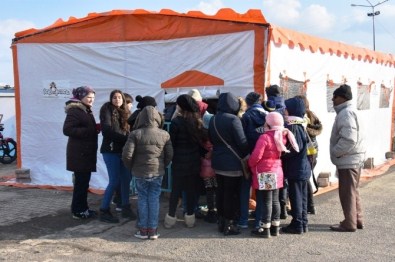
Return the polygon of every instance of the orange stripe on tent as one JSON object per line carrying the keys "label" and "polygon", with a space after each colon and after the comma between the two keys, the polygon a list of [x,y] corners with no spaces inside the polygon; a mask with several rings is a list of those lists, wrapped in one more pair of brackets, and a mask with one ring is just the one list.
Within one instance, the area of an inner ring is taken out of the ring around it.
{"label": "orange stripe on tent", "polygon": [[375,61],[378,64],[383,64],[391,66],[395,66],[394,56],[391,54],[387,54],[363,48],[353,46],[313,36],[277,26],[271,25],[271,40],[276,46],[286,45],[290,48],[294,48],[295,45],[299,46],[301,50],[309,49],[313,54],[319,50],[322,53],[336,54],[338,56],[343,56],[346,58],[351,56],[351,59],[356,59],[371,62]]}
{"label": "orange stripe on tent", "polygon": [[58,19],[55,23],[45,28],[41,29],[36,29],[32,28],[24,31],[18,32],[15,35],[16,38],[24,37],[46,31],[61,27],[67,26],[84,21],[94,19],[100,17],[107,17],[123,15],[164,15],[171,16],[188,17],[201,18],[213,20],[218,20],[240,22],[260,24],[267,24],[266,20],[262,14],[260,10],[254,9],[249,10],[244,14],[240,14],[229,8],[220,9],[215,15],[210,16],[198,11],[192,11],[185,13],[180,13],[167,9],[163,9],[159,12],[153,12],[147,11],[143,9],[129,10],[113,10],[109,12],[97,13],[89,13],[87,17],[82,18],[78,19],[74,17],[70,17],[68,21],[63,21],[62,19]]}
{"label": "orange stripe on tent", "polygon": [[167,88],[186,87],[209,86],[224,85],[224,80],[220,78],[214,76],[200,71],[194,70],[190,70],[184,72],[173,78],[166,81],[161,84],[161,88]]}
{"label": "orange stripe on tent", "polygon": [[22,167],[21,146],[21,100],[20,89],[18,60],[17,49],[14,45],[10,48],[12,48],[13,62],[14,78],[15,100],[15,104],[16,128],[17,150],[17,165],[19,168]]}

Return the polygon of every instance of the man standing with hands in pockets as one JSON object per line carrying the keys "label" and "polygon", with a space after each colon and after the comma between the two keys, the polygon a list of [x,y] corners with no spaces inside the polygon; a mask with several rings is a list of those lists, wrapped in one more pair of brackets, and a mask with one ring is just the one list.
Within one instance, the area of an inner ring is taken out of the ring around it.
{"label": "man standing with hands in pockets", "polygon": [[365,159],[365,148],[359,120],[355,112],[352,108],[351,99],[352,101],[352,92],[350,86],[343,84],[334,91],[332,100],[334,108],[337,114],[333,126],[330,141],[330,155],[332,163],[336,166],[339,182],[339,196],[345,219],[338,224],[330,227],[331,230],[339,232],[354,232],[358,229],[363,229],[364,225],[363,222],[361,202],[359,194],[359,185],[361,169]]}

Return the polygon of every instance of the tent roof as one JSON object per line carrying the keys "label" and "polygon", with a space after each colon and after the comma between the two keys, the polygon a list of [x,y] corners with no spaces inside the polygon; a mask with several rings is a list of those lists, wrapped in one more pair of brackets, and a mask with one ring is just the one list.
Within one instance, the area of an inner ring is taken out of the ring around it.
{"label": "tent roof", "polygon": [[224,8],[219,10],[216,14],[211,16],[203,13],[199,11],[190,11],[186,13],[179,13],[169,9],[163,9],[158,12],[148,11],[143,9],[127,10],[113,10],[108,12],[98,13],[89,13],[86,17],[80,18],[71,17],[66,21],[59,19],[49,26],[42,29],[37,29],[33,28],[19,32],[15,33],[16,38],[24,37],[53,29],[70,25],[88,20],[94,19],[100,17],[110,16],[129,15],[160,15],[175,16],[207,19],[228,21],[250,23],[263,24],[267,24],[266,20],[262,14],[260,10],[254,9],[250,9],[244,14],[240,14],[229,8]]}
{"label": "tent roof", "polygon": [[342,56],[345,58],[351,57],[351,59],[355,59],[384,64],[388,64],[395,67],[395,57],[391,54],[387,54],[371,50],[342,43],[313,36],[284,28],[271,24],[271,40],[276,45],[280,46],[283,44],[288,45],[289,48],[294,48],[295,46],[299,46],[301,50],[309,49],[313,53],[317,52],[334,54],[338,56]]}
{"label": "tent roof", "polygon": [[[284,28],[271,24],[271,40],[275,45],[280,46],[284,44],[291,48],[299,46],[301,50],[309,49],[313,53],[319,51],[323,54],[328,53],[347,58],[356,59],[371,62],[375,61],[377,63],[395,66],[395,57],[391,54],[387,54],[334,41],[312,36],[307,34]],[[190,11],[186,13],[179,13],[169,9],[163,9],[158,12],[148,11],[143,9],[127,10],[113,10],[108,12],[98,13],[89,13],[86,17],[80,18],[71,17],[66,21],[59,19],[49,26],[42,29],[30,29],[15,33],[16,41],[19,39],[46,32],[57,28],[66,27],[74,24],[101,17],[105,17],[125,15],[157,15],[174,16],[217,20],[259,24],[267,25],[268,24],[260,9],[249,9],[245,14],[240,14],[229,8],[222,8],[214,15],[207,15],[199,11]]]}

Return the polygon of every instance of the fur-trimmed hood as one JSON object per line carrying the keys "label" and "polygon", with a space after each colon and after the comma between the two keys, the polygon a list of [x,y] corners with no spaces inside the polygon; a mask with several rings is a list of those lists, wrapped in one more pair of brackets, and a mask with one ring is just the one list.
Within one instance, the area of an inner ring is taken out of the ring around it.
{"label": "fur-trimmed hood", "polygon": [[85,105],[80,101],[75,99],[72,99],[66,102],[65,111],[66,115],[68,113],[69,109],[74,108],[78,108],[88,113],[90,113],[92,112],[90,108]]}

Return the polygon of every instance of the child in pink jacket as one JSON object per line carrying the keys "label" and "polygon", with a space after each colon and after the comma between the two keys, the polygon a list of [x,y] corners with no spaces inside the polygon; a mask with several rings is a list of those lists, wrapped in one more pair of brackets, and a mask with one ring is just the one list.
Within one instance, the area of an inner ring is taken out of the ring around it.
{"label": "child in pink jacket", "polygon": [[282,165],[280,157],[283,152],[289,152],[285,145],[288,141],[295,150],[299,152],[299,149],[294,136],[290,130],[284,128],[284,123],[283,116],[277,112],[271,112],[266,117],[266,122],[264,127],[265,133],[260,136],[250,157],[248,162],[252,173],[252,186],[256,193],[256,199],[261,198],[263,201],[256,201],[264,203],[262,207],[256,206],[262,209],[262,220],[259,222],[260,226],[251,232],[253,236],[266,238],[279,235],[280,216],[279,189],[283,187],[283,174]]}

